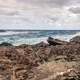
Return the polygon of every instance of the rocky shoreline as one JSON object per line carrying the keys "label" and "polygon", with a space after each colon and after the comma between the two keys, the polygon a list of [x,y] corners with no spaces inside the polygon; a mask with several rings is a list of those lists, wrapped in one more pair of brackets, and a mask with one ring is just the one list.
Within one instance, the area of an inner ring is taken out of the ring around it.
{"label": "rocky shoreline", "polygon": [[72,38],[69,42],[63,41],[49,37],[47,41],[48,43],[48,44],[43,42],[33,45],[22,44],[22,45],[17,46],[13,46],[13,45],[9,43],[5,43],[5,42],[1,44],[0,45],[0,80],[80,80],[80,36],[75,36],[77,37]]}

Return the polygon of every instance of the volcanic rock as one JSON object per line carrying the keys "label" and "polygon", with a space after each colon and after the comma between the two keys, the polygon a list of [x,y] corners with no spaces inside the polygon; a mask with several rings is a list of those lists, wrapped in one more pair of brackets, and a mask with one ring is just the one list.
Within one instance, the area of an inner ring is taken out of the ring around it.
{"label": "volcanic rock", "polygon": [[75,36],[77,37],[73,37],[70,41],[70,42],[79,43],[80,43],[80,36]]}
{"label": "volcanic rock", "polygon": [[68,43],[69,42],[58,40],[59,39],[55,39],[51,37],[49,37],[48,40],[47,40],[50,45],[55,45],[53,46],[58,45],[63,45]]}
{"label": "volcanic rock", "polygon": [[[0,80],[80,80],[80,45],[78,41],[78,43],[76,44],[68,44],[68,42],[63,41],[49,37],[48,40],[49,45],[43,42],[39,43],[40,44],[31,45],[23,44],[19,46],[10,46],[12,45],[5,43],[7,44],[2,44],[0,47]],[[73,40],[74,42],[76,41],[74,40]],[[72,71],[73,69],[73,73]],[[79,38],[78,40],[79,41]]]}

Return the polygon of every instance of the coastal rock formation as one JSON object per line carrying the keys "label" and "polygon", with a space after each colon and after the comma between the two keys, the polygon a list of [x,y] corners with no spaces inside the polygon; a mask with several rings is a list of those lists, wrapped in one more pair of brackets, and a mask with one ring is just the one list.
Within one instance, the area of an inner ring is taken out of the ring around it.
{"label": "coastal rock formation", "polygon": [[51,37],[49,37],[48,40],[47,40],[50,45],[55,45],[53,46],[57,45],[61,45],[66,44],[69,42],[58,40],[59,39],[55,39]]}
{"label": "coastal rock formation", "polygon": [[80,43],[80,36],[75,36],[77,37],[73,37],[70,41],[70,42],[79,43]]}
{"label": "coastal rock formation", "polygon": [[[23,44],[19,46],[12,46],[12,44],[7,44],[9,43],[3,44],[2,42],[2,45],[0,47],[0,80],[80,80],[80,45],[78,42],[77,45],[75,40],[79,41],[79,39],[75,38],[71,39],[70,42],[63,41],[51,38],[50,36],[48,39],[48,44],[43,42],[39,43],[40,44],[31,45]],[[72,44],[72,42],[73,41],[76,43]]]}

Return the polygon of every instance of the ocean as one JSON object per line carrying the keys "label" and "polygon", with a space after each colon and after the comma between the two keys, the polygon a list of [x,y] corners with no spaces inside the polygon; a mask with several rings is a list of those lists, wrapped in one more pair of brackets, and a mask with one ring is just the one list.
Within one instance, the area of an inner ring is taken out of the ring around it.
{"label": "ocean", "polygon": [[10,43],[14,45],[27,44],[34,44],[38,43],[42,41],[47,42],[47,38],[50,37],[51,37],[62,40],[69,41],[72,37],[80,35],[80,30],[0,30],[0,43],[1,43],[5,42]]}

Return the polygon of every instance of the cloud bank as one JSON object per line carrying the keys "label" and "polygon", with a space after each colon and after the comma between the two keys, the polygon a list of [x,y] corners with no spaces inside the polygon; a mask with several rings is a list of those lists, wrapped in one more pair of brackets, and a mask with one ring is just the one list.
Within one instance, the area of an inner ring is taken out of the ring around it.
{"label": "cloud bank", "polygon": [[80,29],[80,0],[0,0],[0,27],[1,29],[5,28],[5,29],[7,28],[12,29],[16,28],[14,29]]}

